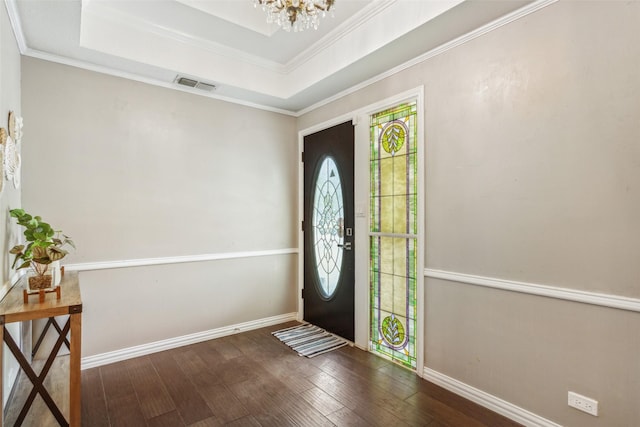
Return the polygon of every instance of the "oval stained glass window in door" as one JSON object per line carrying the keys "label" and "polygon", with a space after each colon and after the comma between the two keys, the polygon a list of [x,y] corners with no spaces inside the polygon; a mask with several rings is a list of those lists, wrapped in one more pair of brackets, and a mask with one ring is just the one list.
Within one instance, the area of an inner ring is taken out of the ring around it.
{"label": "oval stained glass window in door", "polygon": [[321,163],[315,181],[312,211],[312,223],[314,251],[317,275],[317,286],[322,296],[327,299],[331,298],[334,294],[338,285],[341,271],[343,250],[341,246],[343,242],[344,216],[344,209],[341,178],[335,161],[330,157],[326,157]]}

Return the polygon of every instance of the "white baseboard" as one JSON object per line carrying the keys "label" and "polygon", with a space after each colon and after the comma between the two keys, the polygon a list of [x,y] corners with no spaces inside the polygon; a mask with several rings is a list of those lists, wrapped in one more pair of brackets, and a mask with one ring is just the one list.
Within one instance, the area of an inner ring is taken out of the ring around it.
{"label": "white baseboard", "polygon": [[83,370],[162,351],[197,343],[238,333],[286,322],[296,320],[297,313],[288,313],[286,314],[251,321],[219,328],[149,343],[91,356],[88,356],[81,359],[81,369]]}
{"label": "white baseboard", "polygon": [[469,400],[489,409],[523,425],[529,427],[562,427],[562,426],[504,400],[455,379],[424,366],[423,374],[423,378]]}

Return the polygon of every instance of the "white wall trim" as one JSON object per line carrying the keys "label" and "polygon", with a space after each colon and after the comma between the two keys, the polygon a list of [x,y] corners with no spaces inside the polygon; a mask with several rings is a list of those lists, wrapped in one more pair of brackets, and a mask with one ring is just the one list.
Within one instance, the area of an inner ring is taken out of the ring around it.
{"label": "white wall trim", "polygon": [[562,427],[558,424],[495,396],[429,368],[424,366],[423,378],[448,390],[521,424],[528,427]]}
{"label": "white wall trim", "polygon": [[286,249],[281,249],[260,251],[242,252],[207,254],[180,256],[156,258],[135,259],[125,260],[105,261],[82,263],[64,265],[66,271],[88,271],[109,269],[172,264],[210,261],[257,257],[287,255],[300,253],[297,248],[288,248]]}
{"label": "white wall trim", "polygon": [[177,337],[140,345],[86,357],[81,358],[81,369],[87,369],[162,351],[197,343],[234,334],[296,320],[296,313],[289,313],[270,317],[204,331]]}
{"label": "white wall trim", "polygon": [[5,0],[5,4],[8,15],[19,50],[23,55],[27,48],[21,21],[17,12],[16,0]]}
{"label": "white wall trim", "polygon": [[334,95],[296,112],[296,118],[325,105],[356,92],[366,87],[409,68],[448,51],[501,27],[537,11],[558,1],[559,0],[538,0],[465,34],[455,39],[441,45],[410,60],[340,92]]}
{"label": "white wall trim", "polygon": [[522,293],[553,298],[630,311],[640,312],[640,299],[615,295],[558,287],[486,277],[433,269],[424,269],[424,277],[447,280],[465,284],[474,285]]}

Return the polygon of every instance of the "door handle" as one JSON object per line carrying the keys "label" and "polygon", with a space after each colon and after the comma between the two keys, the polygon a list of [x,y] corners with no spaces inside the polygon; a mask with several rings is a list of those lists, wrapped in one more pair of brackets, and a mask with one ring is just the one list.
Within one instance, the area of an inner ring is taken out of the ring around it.
{"label": "door handle", "polygon": [[336,246],[341,247],[345,250],[352,250],[352,243],[350,242],[344,242],[344,244],[339,244]]}

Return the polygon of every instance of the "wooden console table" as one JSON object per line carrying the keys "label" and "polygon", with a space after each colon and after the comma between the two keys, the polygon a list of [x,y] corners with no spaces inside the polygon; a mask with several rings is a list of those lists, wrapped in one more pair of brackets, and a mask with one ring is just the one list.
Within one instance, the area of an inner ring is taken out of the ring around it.
{"label": "wooden console table", "polygon": [[[33,387],[16,422],[16,426],[22,424],[37,394],[40,395],[53,415],[61,426],[79,427],[81,423],[81,381],[80,370],[81,348],[81,325],[82,305],[77,272],[68,272],[63,276],[60,286],[61,294],[58,300],[55,293],[47,294],[44,302],[39,302],[38,295],[32,295],[25,305],[23,298],[23,290],[27,284],[27,278],[23,277],[9,292],[0,303],[0,335],[17,360],[24,373],[32,383]],[[40,373],[35,372],[5,327],[8,323],[55,317],[69,314],[69,318],[59,334],[58,338]],[[69,357],[69,381],[69,420],[66,419],[44,386],[44,381],[58,352],[67,339],[70,330]],[[2,371],[0,366],[0,427],[3,425]],[[0,362],[2,359],[3,346],[0,342]]]}

